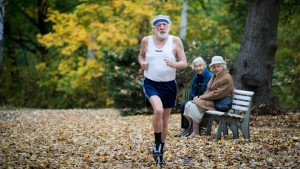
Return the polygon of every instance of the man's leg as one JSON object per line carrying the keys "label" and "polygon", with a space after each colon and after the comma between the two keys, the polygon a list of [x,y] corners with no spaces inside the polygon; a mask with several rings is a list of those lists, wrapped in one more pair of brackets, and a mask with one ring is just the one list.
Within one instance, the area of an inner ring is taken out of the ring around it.
{"label": "man's leg", "polygon": [[181,108],[180,106],[181,114],[181,127],[182,131],[178,134],[175,135],[175,137],[181,137],[187,135],[189,132],[189,122],[185,116],[183,115],[184,113],[185,106],[187,102],[188,101],[185,101],[181,103]]}
{"label": "man's leg", "polygon": [[183,115],[184,113],[185,106],[187,102],[188,101],[184,101],[181,105],[181,128],[186,129],[189,127],[189,123],[185,116]]}
{"label": "man's leg", "polygon": [[162,136],[162,155],[156,158],[159,158],[155,160],[157,161],[157,163],[161,165],[167,164],[166,163],[163,158],[163,157],[165,142],[166,139],[168,134],[168,129],[169,119],[171,112],[171,108],[166,108],[168,109],[164,109],[163,118],[162,117],[163,121]]}
{"label": "man's leg", "polygon": [[168,129],[169,119],[171,112],[171,108],[166,108],[168,109],[164,109],[162,120],[163,120],[162,133],[162,141],[164,144],[168,133]]}
{"label": "man's leg", "polygon": [[151,96],[149,100],[152,106],[154,112],[153,115],[152,120],[152,124],[154,132],[155,138],[155,144],[153,148],[153,154],[154,156],[158,156],[162,155],[162,145],[163,121],[163,117],[164,111],[163,106],[161,100],[158,96],[154,95],[155,96]]}

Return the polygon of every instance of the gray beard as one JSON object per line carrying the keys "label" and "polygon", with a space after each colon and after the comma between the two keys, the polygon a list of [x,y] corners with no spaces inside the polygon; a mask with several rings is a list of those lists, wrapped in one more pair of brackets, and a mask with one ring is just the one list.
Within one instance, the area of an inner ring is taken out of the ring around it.
{"label": "gray beard", "polygon": [[163,34],[159,34],[161,33],[155,29],[154,30],[158,38],[162,40],[162,39],[166,39],[169,35],[169,30],[170,29],[166,30],[166,33],[162,35]]}
{"label": "gray beard", "polygon": [[167,38],[169,34],[167,33],[163,35],[162,36],[159,32],[157,35],[158,38],[162,40],[162,39],[166,39]]}

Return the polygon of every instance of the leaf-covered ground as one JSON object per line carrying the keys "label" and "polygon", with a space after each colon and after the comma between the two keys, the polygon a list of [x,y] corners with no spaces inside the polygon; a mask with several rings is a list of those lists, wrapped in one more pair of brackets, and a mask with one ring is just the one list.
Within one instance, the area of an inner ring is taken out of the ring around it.
{"label": "leaf-covered ground", "polygon": [[[150,151],[153,141],[153,135],[151,123],[151,116],[143,115],[123,117],[114,109],[85,110],[80,109],[66,110],[42,110],[24,109],[22,110],[0,110],[0,168],[158,168],[153,161]],[[172,114],[170,119],[169,134],[166,144],[165,158],[168,164],[163,168],[298,168],[300,164],[300,134],[299,127],[300,113],[291,113],[291,114],[279,116],[261,116],[251,117],[251,139],[248,141],[242,138],[237,140],[231,139],[231,133],[226,137],[219,141],[215,141],[215,127],[212,136],[200,136],[193,138],[178,138],[172,136],[179,132],[180,122],[180,114]]]}

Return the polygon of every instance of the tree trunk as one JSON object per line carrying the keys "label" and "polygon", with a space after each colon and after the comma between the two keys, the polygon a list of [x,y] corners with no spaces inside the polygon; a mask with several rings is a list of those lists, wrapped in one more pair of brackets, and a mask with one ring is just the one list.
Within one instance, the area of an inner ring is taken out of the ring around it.
{"label": "tree trunk", "polygon": [[186,36],[187,19],[188,4],[187,0],[183,0],[181,15],[180,31],[180,38],[183,40],[185,40]]}
{"label": "tree trunk", "polygon": [[3,39],[4,21],[5,7],[4,0],[0,0],[0,83],[1,85],[2,73],[3,57],[2,51],[3,47]]}
{"label": "tree trunk", "polygon": [[253,98],[253,104],[255,107],[254,112],[258,114],[279,114],[283,112],[277,105],[276,96],[272,92],[272,75],[274,67],[274,59],[277,47],[276,42],[277,27],[278,25],[281,0],[248,0],[249,8],[244,34],[237,60],[235,61],[232,73],[234,81],[235,88],[248,90],[256,92]]}
{"label": "tree trunk", "polygon": [[140,43],[143,38],[144,37],[148,35],[151,28],[152,27],[149,27],[150,20],[148,20],[150,19],[146,17],[142,17],[140,20],[140,24],[138,32],[138,42]]}
{"label": "tree trunk", "polygon": [[[94,49],[90,49],[87,45],[87,59],[90,60],[95,59],[95,50]],[[90,39],[91,43],[97,43],[94,41],[96,41],[94,37],[93,33],[89,33],[90,37],[91,35],[91,41]]]}

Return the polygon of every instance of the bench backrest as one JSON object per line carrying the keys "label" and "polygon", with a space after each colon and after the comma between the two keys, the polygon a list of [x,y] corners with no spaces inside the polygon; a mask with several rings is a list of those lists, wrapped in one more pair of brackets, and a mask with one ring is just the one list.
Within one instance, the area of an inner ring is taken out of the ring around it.
{"label": "bench backrest", "polygon": [[249,91],[234,89],[233,97],[232,108],[232,109],[237,110],[245,111],[246,112],[251,108],[252,102],[252,97],[254,93],[255,92]]}
{"label": "bench backrest", "polygon": [[[236,110],[237,111],[243,111],[247,112],[250,111],[252,104],[252,97],[254,94],[254,92],[250,91],[235,89],[234,88],[233,96],[232,109]],[[182,100],[184,101],[188,101],[189,99],[189,94],[190,90],[189,89],[190,85],[189,84],[185,84],[182,93]]]}

